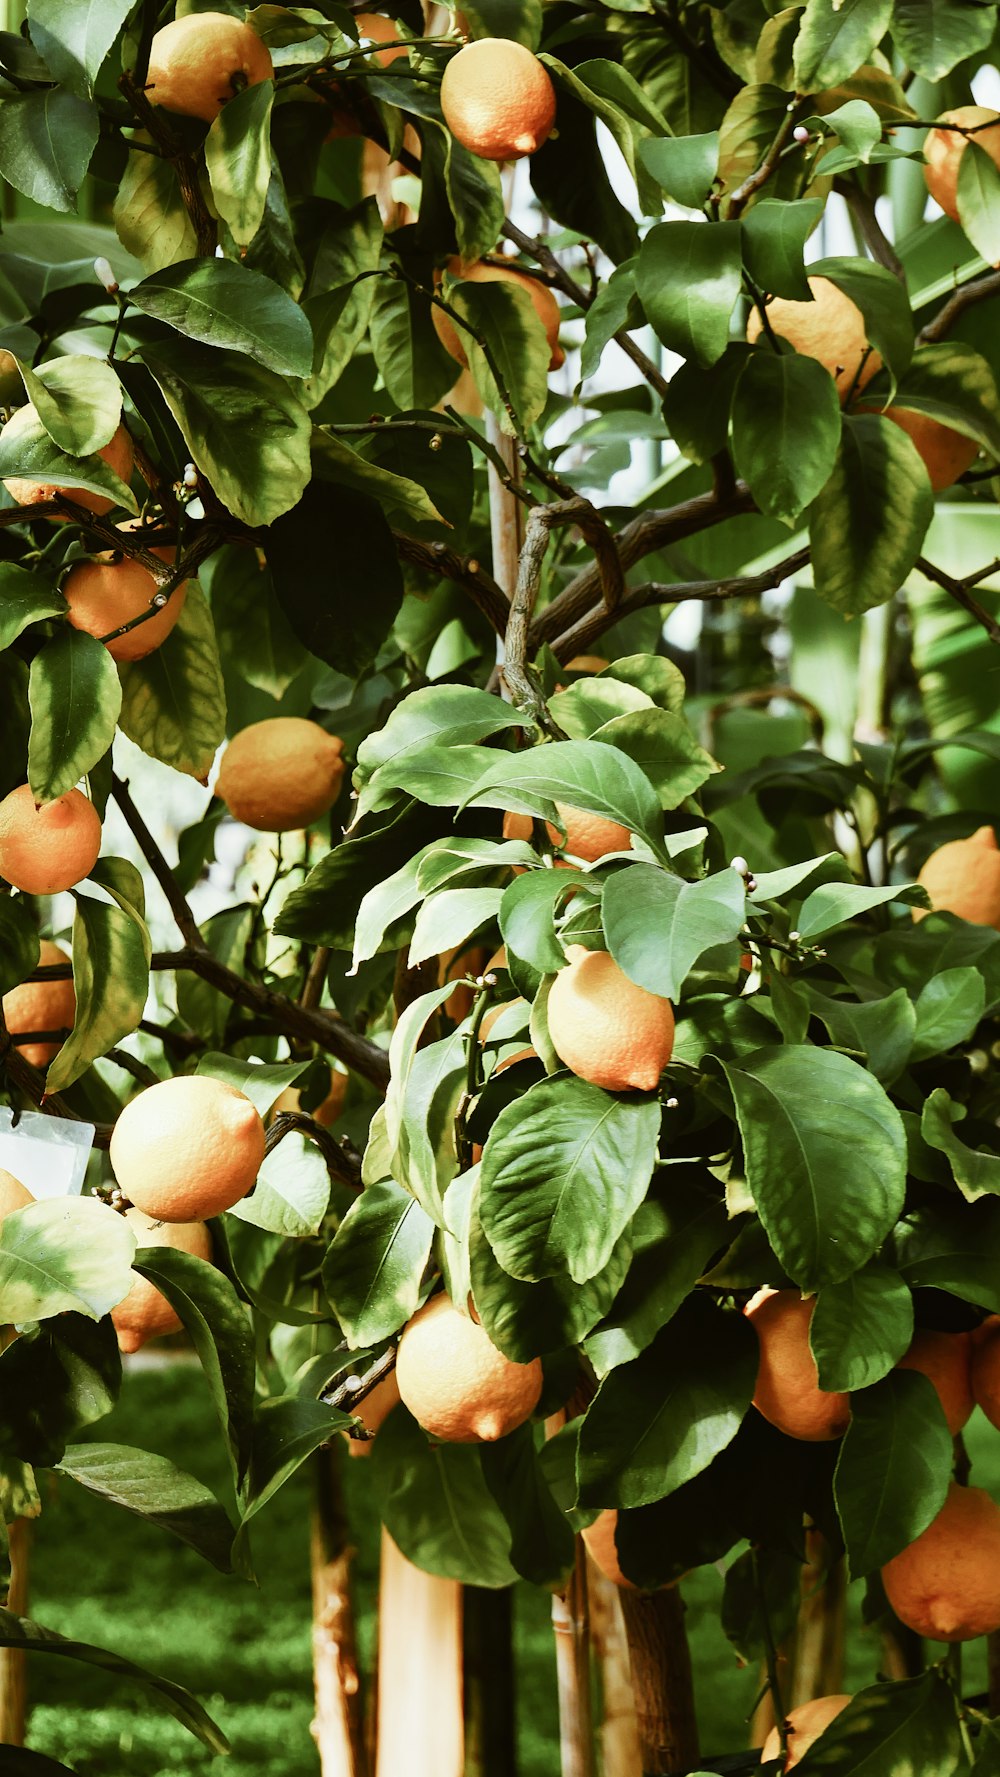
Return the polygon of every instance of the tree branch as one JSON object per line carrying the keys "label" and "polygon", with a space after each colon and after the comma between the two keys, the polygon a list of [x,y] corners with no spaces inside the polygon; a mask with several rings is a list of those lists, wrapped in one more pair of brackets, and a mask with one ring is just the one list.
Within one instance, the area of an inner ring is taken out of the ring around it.
{"label": "tree branch", "polygon": [[958,288],[948,299],[917,336],[917,344],[936,343],[945,337],[966,309],[1000,294],[1000,271],[992,271],[978,279]]}
{"label": "tree branch", "polygon": [[789,102],[785,114],[771,143],[759,165],[737,188],[730,198],[726,211],[726,220],[736,220],[751,199],[773,176],[794,128],[798,104],[797,100]]}
{"label": "tree branch", "polygon": [[856,183],[845,178],[835,178],[833,187],[845,200],[859,228],[865,243],[874,260],[889,270],[901,281],[905,283],[905,270],[892,244],[884,232],[878,220],[874,201],[868,192]]}
{"label": "tree branch", "polygon": [[982,604],[970,592],[969,587],[979,583],[1000,567],[1000,562],[994,562],[976,574],[957,579],[925,558],[919,557],[915,565],[921,573],[948,593],[982,628],[992,643],[1000,645],[1000,624]]}
{"label": "tree branch", "polygon": [[332,1181],[344,1184],[356,1191],[360,1190],[362,1182],[360,1159],[352,1148],[343,1146],[330,1132],[307,1113],[295,1112],[280,1112],[272,1121],[266,1136],[265,1154],[270,1154],[289,1133],[298,1132],[314,1142],[321,1153]]}
{"label": "tree branch", "polygon": [[207,949],[194,916],[163,854],[131,798],[128,784],[116,776],[112,776],[112,793],[142,853],[166,899],[177,926],[188,947],[193,951]]}
{"label": "tree branch", "polygon": [[495,579],[482,568],[477,558],[460,556],[441,542],[427,543],[395,529],[392,534],[400,558],[430,574],[445,578],[459,586],[473,601],[499,637],[504,635],[509,611],[508,602]]}

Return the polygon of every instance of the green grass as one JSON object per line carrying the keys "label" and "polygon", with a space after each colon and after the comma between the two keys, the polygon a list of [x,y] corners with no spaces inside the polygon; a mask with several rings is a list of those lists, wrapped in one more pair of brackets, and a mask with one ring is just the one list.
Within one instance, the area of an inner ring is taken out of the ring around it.
{"label": "green grass", "polygon": [[[213,1758],[156,1702],[92,1669],[53,1657],[35,1657],[30,1664],[30,1745],[66,1763],[82,1777],[152,1777],[179,1772],[236,1777],[316,1777],[318,1765],[309,1730],[312,1715],[307,1481],[301,1471],[268,1506],[255,1536],[260,1589],[216,1572],[172,1538],[91,1497],[68,1480],[47,1476],[32,1560],[32,1616],[66,1636],[106,1646],[194,1690],[225,1731],[234,1748],[231,1758]],[[173,1366],[133,1374],[114,1414],[93,1430],[102,1440],[139,1444],[162,1452],[209,1483],[224,1486],[225,1463],[206,1389],[194,1368]],[[701,1715],[702,1743],[707,1756],[741,1747],[758,1683],[756,1670],[741,1670],[717,1622],[723,1576],[710,1566],[693,1575],[684,1588]],[[552,1638],[547,1597],[521,1585],[515,1598],[520,1777],[551,1777],[559,1769]],[[361,1658],[370,1667],[374,1640],[378,1537],[364,1461],[346,1461],[344,1471],[357,1554],[354,1569]],[[854,1689],[875,1679],[878,1640],[860,1625],[860,1586],[851,1588],[847,1686]],[[978,1413],[966,1433],[977,1483],[1000,1484],[1000,1440]],[[969,1694],[985,1685],[985,1652],[980,1642],[966,1651],[965,1688]]]}

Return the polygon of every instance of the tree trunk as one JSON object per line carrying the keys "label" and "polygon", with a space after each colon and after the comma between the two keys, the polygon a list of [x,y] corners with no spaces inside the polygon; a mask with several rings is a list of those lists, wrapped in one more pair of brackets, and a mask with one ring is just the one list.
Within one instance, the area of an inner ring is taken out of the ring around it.
{"label": "tree trunk", "polygon": [[565,1593],[552,1595],[552,1624],[554,1629],[560,1729],[560,1777],[595,1777],[594,1752],[590,1692],[587,1584],[584,1544],[577,1536],[575,1567]]}
{"label": "tree trunk", "polygon": [[462,1604],[460,1583],[425,1574],[404,1557],[383,1527],[379,1619],[377,1777],[463,1777],[464,1755],[462,1680]]}
{"label": "tree trunk", "polygon": [[[23,1650],[3,1647],[0,1651],[0,1744],[23,1746],[26,1722],[27,1687],[26,1678],[26,1656]],[[8,1525],[10,1573],[10,1582],[6,1602],[7,1609],[19,1616],[25,1616],[28,1610],[29,1594],[28,1584],[31,1525],[29,1519],[17,1518]]]}
{"label": "tree trunk", "polygon": [[600,1677],[602,1706],[599,1732],[602,1777],[642,1777],[642,1766],[632,1686],[631,1670],[619,1589],[591,1560],[587,1561],[588,1596],[591,1643],[597,1660]]}
{"label": "tree trunk", "polygon": [[367,1777],[368,1765],[364,1741],[363,1715],[350,1588],[350,1550],[339,1467],[343,1451],[333,1447],[316,1451],[312,1461],[314,1491],[311,1527],[311,1560],[313,1611],[312,1642],[316,1709],[312,1732],[319,1749],[321,1777]]}
{"label": "tree trunk", "polygon": [[677,1586],[653,1593],[623,1592],[621,1601],[629,1647],[643,1772],[649,1777],[672,1777],[698,1764],[699,1750],[690,1654],[684,1623],[684,1604]]}
{"label": "tree trunk", "polygon": [[465,1777],[516,1777],[517,1763],[516,1734],[516,1697],[513,1652],[513,1594],[509,1587],[494,1589],[466,1586],[463,1591],[463,1686],[465,1729]]}

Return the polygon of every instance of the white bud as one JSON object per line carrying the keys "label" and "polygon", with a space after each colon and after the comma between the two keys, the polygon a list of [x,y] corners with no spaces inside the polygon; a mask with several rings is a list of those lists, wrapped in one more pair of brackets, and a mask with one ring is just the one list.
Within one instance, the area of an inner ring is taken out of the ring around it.
{"label": "white bud", "polygon": [[192,461],[185,464],[182,477],[184,486],[189,489],[193,489],[197,486],[198,478],[198,472],[196,466]]}
{"label": "white bud", "polygon": [[98,257],[94,262],[94,271],[98,280],[103,286],[109,295],[115,295],[119,289],[119,285],[111,265],[106,257]]}
{"label": "white bud", "polygon": [[737,855],[730,860],[730,868],[740,876],[746,878],[749,874],[749,866],[747,861],[744,857]]}
{"label": "white bud", "polygon": [[362,1378],[356,1374],[351,1374],[345,1378],[343,1386],[348,1392],[353,1393],[357,1392],[362,1386]]}
{"label": "white bud", "polygon": [[795,141],[802,144],[807,143],[810,139],[810,131],[803,125],[798,125],[793,132],[793,136]]}
{"label": "white bud", "polygon": [[795,930],[789,933],[789,942],[792,944],[797,944],[802,940],[799,931]]}

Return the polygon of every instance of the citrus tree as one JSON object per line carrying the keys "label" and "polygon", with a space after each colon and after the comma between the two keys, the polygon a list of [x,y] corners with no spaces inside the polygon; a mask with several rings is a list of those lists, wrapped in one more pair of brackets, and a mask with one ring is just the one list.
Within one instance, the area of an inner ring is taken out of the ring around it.
{"label": "citrus tree", "polygon": [[[391,18],[344,8],[29,0],[24,27],[0,33],[0,165],[11,196],[0,258],[0,811],[2,1074],[9,1107],[0,1193],[2,1504],[11,1531],[39,1512],[38,1471],[55,1470],[250,1578],[256,1516],[304,1461],[371,1439],[372,1506],[409,1564],[499,1596],[519,1576],[552,1593],[569,1654],[559,1668],[565,1777],[595,1769],[586,1670],[587,1584],[620,1589],[639,1746],[607,1771],[690,1772],[769,1768],[988,1775],[1000,1766],[1000,1698],[963,1689],[960,1643],[1000,1631],[1000,1508],[971,1479],[960,1433],[975,1400],[1000,1425],[1000,1170],[994,1052],[1000,989],[1000,860],[991,823],[1000,761],[988,580],[995,571],[1000,120],[971,99],[988,92],[995,9],[961,0],[473,1],[458,15],[408,2]],[[232,1468],[226,1501],[158,1455],[86,1438],[117,1397],[123,1351],[183,1325],[203,1366]],[[722,1624],[740,1658],[763,1667],[756,1749],[699,1747],[683,1618],[683,1575],[728,1557]],[[879,1631],[868,1685],[851,1700],[828,1660],[793,1660],[795,1622],[849,1575]],[[143,1684],[214,1750],[226,1742],[196,1699],[114,1651],[80,1646],[19,1613],[12,1583],[0,1643],[85,1660]],[[17,1177],[17,1155],[78,1123],[95,1145],[84,1196]],[[761,594],[796,587],[791,632],[815,679],[782,701],[761,629]],[[214,793],[170,854],[148,758],[205,786],[224,746]],[[229,906],[199,918],[195,893],[233,820],[250,858]],[[720,656],[707,680],[661,638],[665,613],[701,607]],[[364,1769],[356,1708],[343,1684],[344,1740],[324,1771]],[[640,441],[657,446],[659,473],[637,493]],[[176,928],[154,951],[146,890]],[[836,694],[859,674],[858,735]],[[508,1769],[481,1743],[475,1769]]]}

